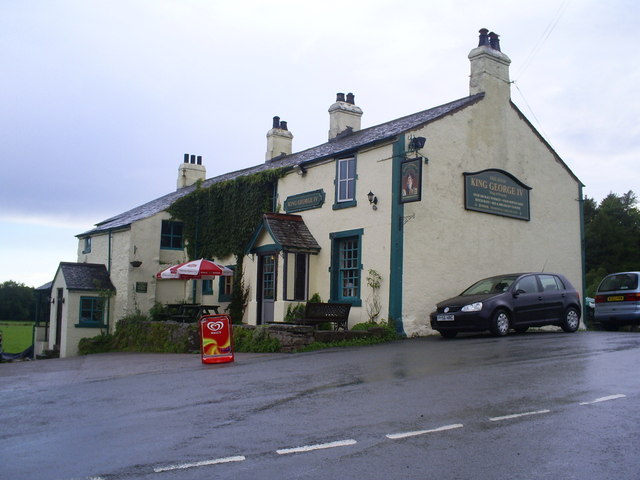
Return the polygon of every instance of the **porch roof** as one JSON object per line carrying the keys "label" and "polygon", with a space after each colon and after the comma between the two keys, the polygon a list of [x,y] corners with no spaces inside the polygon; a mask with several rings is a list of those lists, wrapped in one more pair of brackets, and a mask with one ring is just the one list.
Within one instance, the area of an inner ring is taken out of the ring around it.
{"label": "porch roof", "polygon": [[268,213],[263,215],[263,220],[254,234],[247,248],[250,253],[256,250],[255,244],[262,231],[266,230],[272,238],[277,249],[291,252],[310,253],[316,254],[322,249],[309,230],[301,216],[297,215]]}

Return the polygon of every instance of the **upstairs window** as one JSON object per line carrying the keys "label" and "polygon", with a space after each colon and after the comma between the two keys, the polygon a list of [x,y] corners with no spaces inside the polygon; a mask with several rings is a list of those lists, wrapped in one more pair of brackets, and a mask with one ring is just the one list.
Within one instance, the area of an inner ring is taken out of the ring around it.
{"label": "upstairs window", "polygon": [[92,252],[91,251],[91,237],[85,237],[84,240],[84,244],[82,253],[84,254]]}
{"label": "upstairs window", "polygon": [[163,220],[161,230],[161,249],[183,249],[183,226],[182,222]]}
{"label": "upstairs window", "polygon": [[334,205],[334,209],[344,208],[356,205],[355,195],[356,181],[356,161],[355,157],[338,159],[337,161],[336,182],[336,201]]}

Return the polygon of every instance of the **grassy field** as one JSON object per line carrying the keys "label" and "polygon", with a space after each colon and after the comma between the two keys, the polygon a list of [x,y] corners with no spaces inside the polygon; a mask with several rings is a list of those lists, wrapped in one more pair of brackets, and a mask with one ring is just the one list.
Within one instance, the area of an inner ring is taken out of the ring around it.
{"label": "grassy field", "polygon": [[33,322],[20,322],[2,321],[0,324],[0,332],[2,332],[2,347],[4,352],[9,353],[19,353],[23,351],[32,344],[33,328]]}

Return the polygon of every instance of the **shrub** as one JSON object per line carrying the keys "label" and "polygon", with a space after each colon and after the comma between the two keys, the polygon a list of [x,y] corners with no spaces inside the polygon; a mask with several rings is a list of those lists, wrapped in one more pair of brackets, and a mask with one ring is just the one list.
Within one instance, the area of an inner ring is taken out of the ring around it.
{"label": "shrub", "polygon": [[104,332],[99,335],[91,338],[84,338],[79,341],[78,348],[79,355],[84,355],[109,352],[113,350],[113,335]]}
{"label": "shrub", "polygon": [[234,351],[239,352],[272,353],[280,351],[281,347],[280,343],[277,339],[269,337],[269,336],[265,328],[259,327],[253,328],[243,327],[239,327],[233,329],[234,341]]}

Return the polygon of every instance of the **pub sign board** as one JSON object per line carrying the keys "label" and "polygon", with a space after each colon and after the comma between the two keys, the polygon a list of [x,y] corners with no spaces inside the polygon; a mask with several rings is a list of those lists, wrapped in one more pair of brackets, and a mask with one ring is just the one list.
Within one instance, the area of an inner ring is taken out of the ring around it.
{"label": "pub sign board", "polygon": [[290,213],[319,208],[324,204],[325,198],[325,192],[321,189],[317,190],[311,191],[287,197],[284,203],[284,209],[286,213]]}
{"label": "pub sign board", "polygon": [[517,178],[505,171],[497,169],[489,169],[471,173],[464,172],[465,190],[465,209],[524,220],[530,220],[530,210],[529,193],[532,188],[520,182]]}

